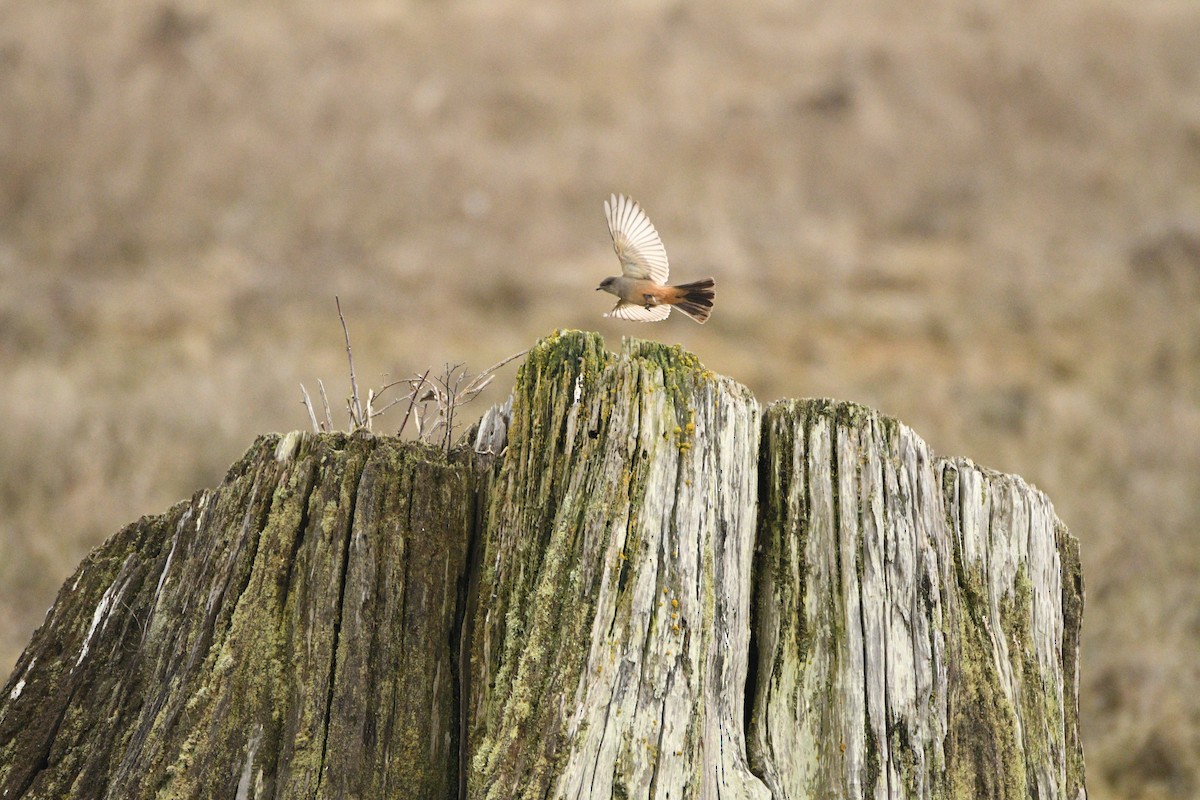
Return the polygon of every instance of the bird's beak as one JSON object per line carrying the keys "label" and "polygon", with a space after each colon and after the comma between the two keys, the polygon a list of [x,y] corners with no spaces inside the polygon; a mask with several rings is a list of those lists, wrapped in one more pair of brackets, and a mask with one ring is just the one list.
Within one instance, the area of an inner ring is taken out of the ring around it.
{"label": "bird's beak", "polygon": [[602,289],[604,287],[600,286],[599,286],[595,288],[598,291]]}

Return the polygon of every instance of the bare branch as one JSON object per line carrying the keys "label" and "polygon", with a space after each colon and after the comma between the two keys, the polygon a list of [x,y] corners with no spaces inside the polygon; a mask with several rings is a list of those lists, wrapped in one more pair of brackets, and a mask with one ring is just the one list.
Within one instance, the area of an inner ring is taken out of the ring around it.
{"label": "bare branch", "polygon": [[329,431],[334,431],[334,425],[331,410],[325,389],[322,381],[318,378],[318,383],[320,394],[322,401],[326,420],[323,429]]}
{"label": "bare branch", "polygon": [[473,384],[485,378],[487,379],[484,386],[494,378],[493,373],[514,360],[528,354],[528,349],[525,349],[500,361],[476,375],[471,384],[468,385],[467,391],[471,391]]}
{"label": "bare branch", "polygon": [[428,410],[426,404],[421,404],[417,409],[417,413],[415,418],[415,422],[417,430],[418,440],[425,441],[431,431],[426,425],[426,421],[428,414]]}
{"label": "bare branch", "polygon": [[314,408],[310,397],[302,382],[300,386],[303,396],[303,403],[307,410],[314,432],[319,434],[321,430],[316,417]]}
{"label": "bare branch", "polygon": [[[473,400],[491,384],[497,370],[528,353],[524,350],[502,360],[473,376],[466,369],[464,363],[445,363],[442,372],[431,378],[432,368],[412,377],[386,382],[380,389],[369,389],[364,402],[359,389],[348,326],[338,298],[335,294],[335,303],[343,334],[349,371],[351,392],[346,401],[350,432],[363,428],[373,432],[375,418],[381,416],[397,404],[407,402],[407,408],[396,432],[397,437],[403,435],[411,418],[415,421],[417,440],[438,444],[448,452],[453,448],[455,430],[461,406]],[[305,404],[315,432],[336,430],[324,382],[317,380],[326,421],[318,422],[315,408],[305,386],[301,386]],[[399,385],[407,385],[410,391],[379,406],[386,392]]]}
{"label": "bare branch", "polygon": [[464,390],[460,394],[461,398],[465,401],[471,400],[484,390],[494,379],[495,374],[489,376],[477,386],[475,380]]}
{"label": "bare branch", "polygon": [[[408,395],[398,397],[390,401],[383,406],[376,410],[372,411],[372,418],[383,416],[388,409],[409,399]],[[376,395],[376,399],[378,399],[378,395]]]}
{"label": "bare branch", "polygon": [[410,378],[403,379],[400,379],[386,383],[379,389],[375,393],[375,399],[379,400],[385,392],[394,387],[401,384],[409,384],[411,387],[412,379]]}
{"label": "bare branch", "polygon": [[397,436],[402,434],[412,413],[417,396],[421,388],[425,383],[431,369],[427,369],[417,380],[411,391],[409,406],[397,432]]}
{"label": "bare branch", "polygon": [[340,307],[340,300],[335,294],[335,302],[339,318],[344,334],[347,355],[348,359],[350,380],[352,393],[350,401],[352,428],[362,427],[363,423],[363,412],[359,395],[354,366],[352,351],[346,322]]}

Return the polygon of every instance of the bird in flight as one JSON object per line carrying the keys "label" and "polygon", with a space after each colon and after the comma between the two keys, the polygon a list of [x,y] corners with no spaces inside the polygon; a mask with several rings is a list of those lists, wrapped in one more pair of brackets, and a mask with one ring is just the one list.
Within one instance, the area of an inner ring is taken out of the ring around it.
{"label": "bird in flight", "polygon": [[604,205],[607,220],[615,251],[622,265],[622,275],[604,278],[597,289],[606,291],[620,298],[615,307],[604,316],[633,321],[651,322],[665,320],[674,306],[698,323],[703,324],[710,315],[715,295],[713,278],[672,286],[666,285],[670,273],[665,249],[655,228],[635,201],[623,195],[613,195]]}

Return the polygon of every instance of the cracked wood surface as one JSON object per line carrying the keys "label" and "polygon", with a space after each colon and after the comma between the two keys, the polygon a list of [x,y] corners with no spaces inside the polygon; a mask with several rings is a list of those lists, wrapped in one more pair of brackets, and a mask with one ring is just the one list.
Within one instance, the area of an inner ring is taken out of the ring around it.
{"label": "cracked wood surface", "polygon": [[766,788],[748,769],[745,753],[742,692],[746,677],[757,464],[759,406],[744,387],[704,370],[694,356],[661,345],[627,340],[619,356],[610,356],[593,334],[534,349],[517,382],[506,460],[496,482],[482,538],[482,577],[475,614],[471,672],[471,798],[707,797],[768,798]]}
{"label": "cracked wood surface", "polygon": [[293,434],[262,437],[215,491],[203,491],[165,514],[132,524],[91,554],[61,591],[48,617],[17,664],[0,710],[0,797],[251,797],[380,796],[411,791],[417,796],[451,796],[457,791],[456,660],[449,644],[459,614],[458,581],[464,573],[472,510],[460,500],[472,493],[471,471],[427,448],[355,437]]}
{"label": "cracked wood surface", "polygon": [[1046,496],[1017,477],[985,470],[964,459],[938,459],[908,427],[860,406],[829,401],[782,401],[766,410],[755,631],[757,666],[750,736],[754,765],[779,800],[820,796],[883,798],[1078,798],[1084,796],[1082,751],[1078,731],[1078,635],[1083,607],[1077,542],[1067,534]]}
{"label": "cracked wood surface", "polygon": [[510,404],[490,410],[474,435],[478,456],[363,436],[293,434],[261,437],[217,488],[129,526],[91,554],[67,583],[0,694],[0,797],[430,797],[513,798],[1083,797],[1083,763],[1078,731],[1078,639],[1083,600],[1078,548],[1042,494],[1019,479],[934,455],[909,428],[865,408],[826,400],[781,401],[763,411],[743,386],[711,373],[680,349],[633,340],[611,355],[596,334],[567,332],[548,337],[529,352]]}

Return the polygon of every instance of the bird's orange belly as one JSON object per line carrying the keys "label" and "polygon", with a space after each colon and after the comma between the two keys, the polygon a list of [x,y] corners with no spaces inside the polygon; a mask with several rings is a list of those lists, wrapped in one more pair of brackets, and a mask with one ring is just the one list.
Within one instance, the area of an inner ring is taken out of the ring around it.
{"label": "bird's orange belly", "polygon": [[647,280],[637,280],[629,283],[623,287],[619,296],[625,301],[640,305],[657,305],[674,303],[675,299],[670,287],[659,285]]}

